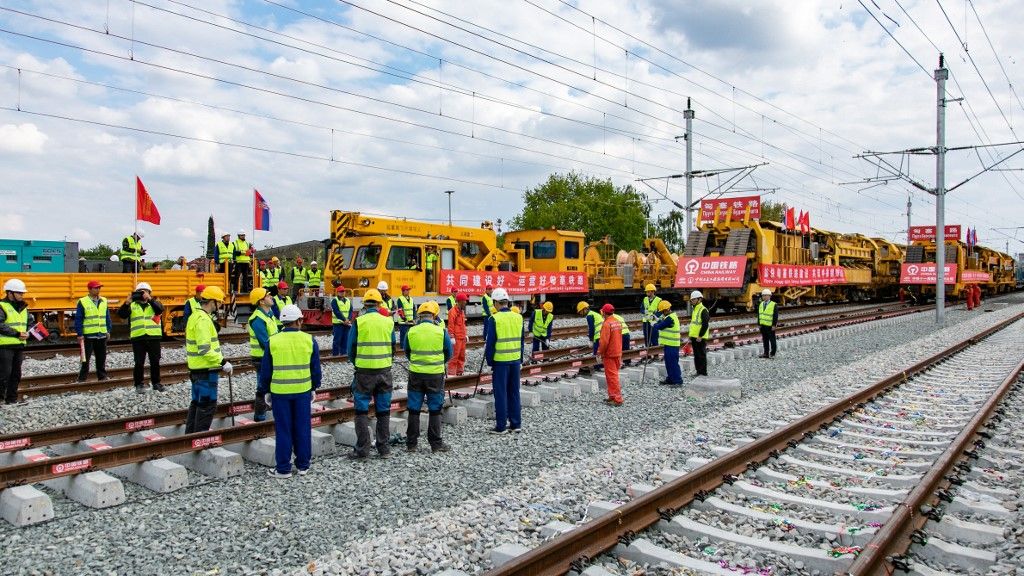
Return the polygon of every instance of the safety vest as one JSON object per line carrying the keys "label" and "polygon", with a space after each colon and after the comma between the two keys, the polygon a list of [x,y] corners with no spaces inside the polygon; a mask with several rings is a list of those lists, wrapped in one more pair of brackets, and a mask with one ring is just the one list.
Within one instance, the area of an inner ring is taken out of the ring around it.
{"label": "safety vest", "polygon": [[645,296],[642,301],[643,315],[643,321],[649,323],[653,322],[658,306],[662,300],[659,296],[655,296],[652,298]]}
{"label": "safety vest", "polygon": [[307,269],[303,267],[296,266],[292,268],[292,284],[301,284],[305,285],[307,281]]}
{"label": "safety vest", "polygon": [[356,368],[369,369],[379,369],[390,368],[392,364],[392,334],[394,330],[394,322],[391,318],[378,314],[369,313],[361,315],[356,319],[356,334],[357,338],[354,363]]}
{"label": "safety vest", "polygon": [[187,365],[190,370],[206,370],[220,367],[223,359],[216,329],[213,320],[205,310],[201,309],[190,315],[186,328],[186,349]]}
{"label": "safety vest", "polygon": [[250,351],[251,358],[262,358],[264,355],[264,350],[256,337],[252,322],[258,318],[263,320],[269,337],[278,333],[277,320],[267,315],[261,308],[256,308],[251,315],[247,323],[247,329],[249,337]]}
{"label": "safety vest", "polygon": [[457,306],[456,300],[454,295],[449,295],[447,299],[446,298],[446,303],[449,311]]}
{"label": "safety vest", "polygon": [[142,247],[141,242],[134,237],[134,235],[129,235],[123,240],[129,245],[127,250],[122,247],[119,253],[120,260],[125,261],[139,261],[140,259]]}
{"label": "safety vest", "polygon": [[444,351],[444,329],[440,326],[429,321],[421,322],[410,328],[407,334],[408,342],[411,352],[409,358],[410,372],[430,375],[443,374],[445,370]]}
{"label": "safety vest", "polygon": [[143,306],[136,302],[132,302],[130,306],[130,338],[134,339],[142,337],[162,337],[162,328],[160,324],[153,319],[155,315],[154,311],[151,305],[147,303]]}
{"label": "safety vest", "polygon": [[279,268],[263,270],[260,274],[262,281],[263,288],[269,288],[277,285],[280,281],[281,269]]}
{"label": "safety vest", "polygon": [[520,314],[515,314],[508,310],[501,310],[493,315],[495,325],[496,339],[493,362],[521,362],[522,352],[523,319]]}
{"label": "safety vest", "polygon": [[319,288],[321,285],[321,281],[323,270],[319,269],[309,269],[307,272],[307,286],[311,288]]}
{"label": "safety vest", "polygon": [[334,315],[332,305],[332,324],[337,325],[347,321],[351,311],[351,299],[334,297],[334,300],[337,304],[338,308],[342,315],[340,318]]}
{"label": "safety vest", "polygon": [[775,301],[769,301],[767,302],[761,302],[759,310],[759,324],[763,326],[772,326],[773,322],[775,307]]}
{"label": "safety vest", "polygon": [[[285,295],[284,297],[278,296],[273,297],[276,304],[278,309],[278,316],[279,316],[284,307],[293,303],[290,296]],[[283,322],[279,318],[275,318],[278,328],[283,327]]]}
{"label": "safety vest", "polygon": [[235,257],[235,262],[240,263],[248,264],[251,262],[251,258],[248,253],[250,245],[246,240],[236,239],[234,243],[234,250],[236,250],[240,253]]}
{"label": "safety vest", "polygon": [[437,254],[431,253],[426,255],[425,262],[427,270],[433,270],[437,259]]}
{"label": "safety vest", "polygon": [[543,338],[547,337],[547,330],[553,321],[553,314],[548,314],[545,320],[544,311],[542,310],[535,310],[534,315],[534,319],[532,333],[534,337]]}
{"label": "safety vest", "polygon": [[218,251],[218,264],[222,264],[233,261],[233,254],[234,242],[227,242],[221,241],[216,244]]}
{"label": "safety vest", "polygon": [[402,323],[412,324],[415,319],[415,309],[413,300],[404,296],[400,296],[395,299],[395,307],[404,311],[405,319]]}
{"label": "safety vest", "polygon": [[186,305],[188,305],[191,314],[197,312],[200,308],[200,304],[197,298],[193,297],[186,300]]}
{"label": "safety vest", "polygon": [[706,309],[702,302],[694,306],[690,321],[688,334],[690,338],[695,338],[700,337],[700,332],[701,328],[700,324],[701,316]]}
{"label": "safety vest", "polygon": [[494,309],[493,299],[489,295],[485,294],[482,297],[483,313],[485,317],[489,316],[493,314],[492,310]]}
{"label": "safety vest", "polygon": [[[2,308],[6,316],[5,324],[19,333],[27,332],[28,316],[28,305],[19,313],[7,299],[0,300],[0,308]],[[0,335],[0,346],[24,346],[26,342],[15,336],[6,336]]]}
{"label": "safety vest", "polygon": [[79,300],[84,312],[84,316],[82,319],[82,335],[101,334],[107,332],[107,326],[106,321],[108,306],[106,297],[100,297],[98,306],[88,295]]}
{"label": "safety vest", "polygon": [[621,327],[621,335],[630,335],[630,329],[623,317],[618,314],[613,314],[612,317],[616,319],[620,323]]}
{"label": "safety vest", "polygon": [[596,342],[599,340],[604,321],[604,317],[599,313],[592,310],[588,312],[588,316],[593,318],[594,330],[593,341]]}
{"label": "safety vest", "polygon": [[269,341],[269,350],[273,364],[270,388],[271,394],[299,394],[312,390],[312,385],[310,365],[313,351],[313,337],[309,334],[297,330],[280,332],[272,336]]}
{"label": "safety vest", "polygon": [[382,300],[380,304],[380,307],[385,309],[389,313],[394,311],[395,307],[394,300],[389,296],[382,296]]}
{"label": "safety vest", "polygon": [[667,318],[672,319],[672,324],[668,327],[660,330],[658,336],[660,345],[665,346],[680,347],[680,322],[676,312],[669,312]]}

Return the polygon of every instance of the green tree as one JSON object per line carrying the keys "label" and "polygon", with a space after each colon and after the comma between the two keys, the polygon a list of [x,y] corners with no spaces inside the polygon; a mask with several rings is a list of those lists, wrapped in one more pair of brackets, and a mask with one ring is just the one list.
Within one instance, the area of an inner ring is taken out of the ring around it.
{"label": "green tree", "polygon": [[552,174],[545,183],[524,193],[524,207],[522,213],[514,217],[511,222],[512,229],[541,229],[554,228],[584,232],[588,241],[597,240],[607,235],[623,250],[640,249],[644,235],[647,216],[646,197],[631,186],[616,187],[610,180],[601,180],[575,172],[564,174]]}
{"label": "green tree", "polygon": [[91,248],[79,251],[79,256],[88,260],[109,260],[110,256],[119,253],[119,249],[116,249],[106,244],[101,243]]}
{"label": "green tree", "polygon": [[208,232],[206,246],[206,258],[212,260],[215,254],[216,238],[214,220],[211,214],[208,220]]}
{"label": "green tree", "polygon": [[760,209],[760,220],[765,221],[781,222],[783,219],[786,206],[784,203],[768,201],[762,201]]}
{"label": "green tree", "polygon": [[651,235],[661,239],[665,244],[669,251],[675,253],[682,253],[684,248],[685,228],[685,212],[681,210],[677,210],[673,209],[667,213],[657,217],[652,224]]}

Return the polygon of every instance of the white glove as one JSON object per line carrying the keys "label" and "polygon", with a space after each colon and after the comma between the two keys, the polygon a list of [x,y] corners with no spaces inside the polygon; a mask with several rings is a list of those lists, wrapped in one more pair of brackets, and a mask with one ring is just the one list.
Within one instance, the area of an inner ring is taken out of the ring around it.
{"label": "white glove", "polygon": [[222,366],[221,368],[222,372],[229,375],[233,374],[233,367],[231,363],[229,362],[225,362]]}
{"label": "white glove", "polygon": [[470,341],[470,336],[467,334],[465,338],[467,345]]}

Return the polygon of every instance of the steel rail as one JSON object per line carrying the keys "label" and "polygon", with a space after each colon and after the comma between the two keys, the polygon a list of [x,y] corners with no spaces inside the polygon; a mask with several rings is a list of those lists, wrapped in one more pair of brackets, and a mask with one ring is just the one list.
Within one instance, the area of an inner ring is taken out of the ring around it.
{"label": "steel rail", "polygon": [[1024,317],[1021,313],[929,357],[900,372],[852,393],[832,404],[757,439],[617,508],[613,512],[594,519],[549,541],[504,565],[486,572],[485,576],[559,575],[574,569],[581,571],[583,564],[664,519],[671,518],[675,512],[725,483],[732,481],[734,476],[777,454],[792,441],[798,441],[845,415],[877,396]]}

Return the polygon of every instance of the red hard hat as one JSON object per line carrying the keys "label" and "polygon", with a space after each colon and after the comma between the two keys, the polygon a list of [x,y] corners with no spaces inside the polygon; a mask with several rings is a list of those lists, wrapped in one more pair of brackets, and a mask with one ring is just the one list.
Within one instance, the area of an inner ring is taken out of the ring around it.
{"label": "red hard hat", "polygon": [[340,283],[336,285],[336,290],[339,292],[345,292],[347,289]]}
{"label": "red hard hat", "polygon": [[468,302],[468,295],[464,293],[459,293],[457,294],[456,294],[455,298],[457,302]]}
{"label": "red hard hat", "polygon": [[206,287],[206,286],[202,284],[199,284],[195,286],[195,292],[197,293],[201,293]]}
{"label": "red hard hat", "polygon": [[259,263],[260,266],[264,266],[266,265],[266,261],[264,260],[260,260]]}
{"label": "red hard hat", "polygon": [[96,280],[93,280],[88,282],[87,287],[89,289],[100,288],[103,286],[102,283]]}
{"label": "red hard hat", "polygon": [[606,314],[614,313],[615,309],[613,305],[609,303],[607,303],[602,306],[601,311],[603,313],[608,313]]}
{"label": "red hard hat", "polygon": [[283,290],[288,288],[288,284],[284,281],[280,281],[277,286],[279,290]]}
{"label": "red hard hat", "polygon": [[411,289],[409,285],[402,285],[401,288],[402,291],[410,290]]}

